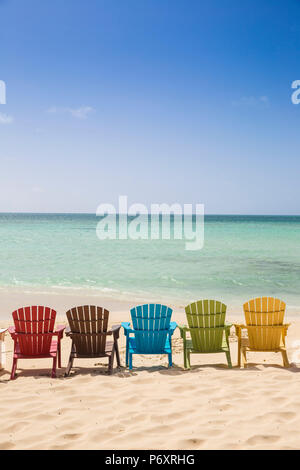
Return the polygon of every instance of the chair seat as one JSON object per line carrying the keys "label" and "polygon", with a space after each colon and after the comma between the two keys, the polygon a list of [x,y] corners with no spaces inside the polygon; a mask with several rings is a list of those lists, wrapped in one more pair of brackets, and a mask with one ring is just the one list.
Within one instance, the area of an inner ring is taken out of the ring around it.
{"label": "chair seat", "polygon": [[153,351],[146,351],[142,349],[137,349],[136,342],[135,338],[131,337],[129,339],[129,353],[132,354],[169,354],[173,351],[171,351],[171,347],[169,337],[167,337],[166,342],[164,348],[160,351],[154,348]]}
{"label": "chair seat", "polygon": [[105,352],[102,353],[100,352],[93,354],[92,350],[91,352],[86,352],[86,354],[77,353],[76,351],[72,351],[71,355],[75,358],[80,359],[90,359],[102,357],[109,357],[113,354],[112,353],[114,346],[114,342],[112,341],[106,341],[105,348]]}
{"label": "chair seat", "polygon": [[258,348],[250,347],[249,340],[248,338],[244,337],[242,338],[241,339],[241,348],[245,349],[249,351],[266,352],[275,352],[279,351],[286,350],[286,348],[283,343],[276,348]]}
{"label": "chair seat", "polygon": [[90,354],[88,351],[86,354],[76,353],[78,352],[74,351],[71,353],[72,357],[77,358],[93,358],[110,357],[112,353],[114,345],[114,342],[112,341],[106,341],[105,350],[105,351],[106,352],[93,354],[91,350]]}
{"label": "chair seat", "polygon": [[36,355],[26,355],[22,353],[21,354],[19,342],[17,343],[15,348],[14,357],[19,359],[22,358],[29,358],[27,359],[34,358],[44,358],[55,357],[57,354],[58,346],[58,342],[57,340],[53,338],[51,343],[50,350],[48,354]]}
{"label": "chair seat", "polygon": [[212,350],[207,349],[203,351],[201,350],[196,349],[193,347],[193,343],[191,339],[186,340],[186,348],[192,353],[210,353],[225,352],[229,351],[229,348],[226,342],[226,338],[224,337],[222,341],[222,344],[220,348],[218,349],[210,349]]}

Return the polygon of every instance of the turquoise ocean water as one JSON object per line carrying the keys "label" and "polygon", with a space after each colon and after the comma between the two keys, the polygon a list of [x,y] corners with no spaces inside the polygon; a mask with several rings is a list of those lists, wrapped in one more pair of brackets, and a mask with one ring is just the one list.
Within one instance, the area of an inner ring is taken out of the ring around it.
{"label": "turquoise ocean water", "polygon": [[273,295],[285,299],[290,307],[300,307],[300,216],[205,216],[205,247],[199,251],[186,251],[182,240],[99,240],[96,235],[96,229],[99,219],[95,215],[53,214],[0,214],[0,287],[16,286],[20,288],[40,287],[76,288],[95,289],[107,297],[132,301],[136,299],[163,301],[180,305],[199,298],[218,298],[235,305],[250,298],[262,295]]}

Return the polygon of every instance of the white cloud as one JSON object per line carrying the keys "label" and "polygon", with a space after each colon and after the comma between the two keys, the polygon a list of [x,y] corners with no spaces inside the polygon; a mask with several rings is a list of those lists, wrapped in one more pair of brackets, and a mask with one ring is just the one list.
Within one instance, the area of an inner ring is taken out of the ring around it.
{"label": "white cloud", "polygon": [[232,102],[233,106],[238,106],[253,107],[268,106],[269,104],[269,100],[267,96],[253,97],[255,96],[243,96],[237,100]]}
{"label": "white cloud", "polygon": [[75,118],[83,120],[87,119],[88,115],[93,111],[93,108],[89,106],[82,106],[84,107],[74,108],[53,107],[52,106],[49,110],[48,108],[48,113],[57,114],[67,113],[68,114]]}
{"label": "white cloud", "polygon": [[11,124],[13,121],[14,120],[13,117],[3,113],[0,113],[0,124]]}
{"label": "white cloud", "polygon": [[94,108],[86,106],[88,107],[83,107],[76,109],[70,109],[69,111],[73,117],[75,117],[79,119],[86,119],[89,113],[93,111],[93,109]]}

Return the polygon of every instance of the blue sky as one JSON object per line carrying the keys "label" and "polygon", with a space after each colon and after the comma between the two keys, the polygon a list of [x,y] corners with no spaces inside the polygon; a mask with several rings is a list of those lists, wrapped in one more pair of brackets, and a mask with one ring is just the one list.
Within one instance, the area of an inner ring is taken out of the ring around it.
{"label": "blue sky", "polygon": [[204,203],[206,213],[300,214],[299,154],[300,107],[291,103],[291,82],[300,78],[300,1],[246,0],[242,2],[230,0],[66,0],[0,0],[0,77],[7,85],[7,105],[0,105],[0,211],[75,212],[95,212],[98,205],[103,202],[116,203],[119,195],[128,195],[129,202],[152,203],[163,202]]}

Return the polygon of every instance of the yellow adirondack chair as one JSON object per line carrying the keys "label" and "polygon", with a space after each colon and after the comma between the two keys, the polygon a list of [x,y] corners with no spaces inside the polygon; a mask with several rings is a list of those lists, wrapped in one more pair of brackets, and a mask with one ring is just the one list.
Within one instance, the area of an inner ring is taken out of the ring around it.
{"label": "yellow adirondack chair", "polygon": [[[285,339],[290,324],[283,324],[286,305],[282,300],[270,297],[264,297],[251,300],[243,305],[246,323],[246,325],[242,324],[234,324],[238,338],[238,366],[241,366],[241,358],[243,367],[247,366],[247,359],[246,355],[247,351],[281,352],[284,367],[289,367],[289,363],[286,350]],[[247,338],[242,337],[243,328],[247,330]]]}

